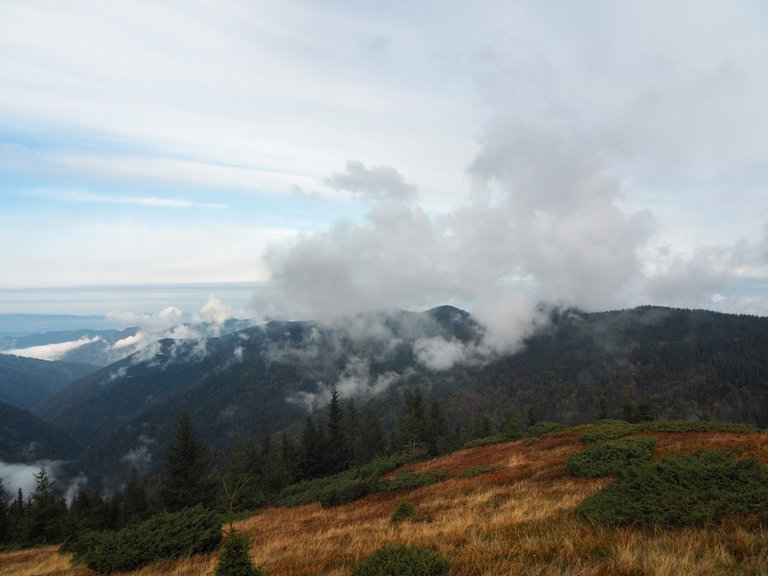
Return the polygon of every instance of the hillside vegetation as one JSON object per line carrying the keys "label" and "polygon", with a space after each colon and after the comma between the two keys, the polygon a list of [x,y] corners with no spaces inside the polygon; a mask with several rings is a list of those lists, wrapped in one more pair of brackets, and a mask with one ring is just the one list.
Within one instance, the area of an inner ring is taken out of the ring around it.
{"label": "hillside vegetation", "polygon": [[[615,475],[592,478],[573,477],[568,471],[568,459],[603,442],[616,442],[616,438],[651,438],[655,444],[654,461],[638,466],[651,466],[682,455],[739,451],[728,457],[751,463],[745,469],[768,463],[768,444],[763,433],[718,430],[717,425],[709,425],[710,431],[686,432],[660,431],[666,427],[658,422],[642,431],[611,423],[575,428],[564,433],[472,448],[404,467],[415,475],[439,472],[440,480],[417,488],[377,492],[345,504],[325,508],[318,502],[286,508],[268,508],[236,522],[236,529],[251,541],[250,557],[267,575],[294,576],[306,575],[349,576],[364,559],[383,547],[400,551],[400,546],[430,549],[449,562],[449,576],[528,574],[589,575],[768,574],[768,520],[762,513],[740,513],[680,527],[656,525],[613,525],[591,520],[577,509],[585,500],[616,481]],[[84,566],[70,567],[68,555],[60,555],[55,546],[0,555],[0,574],[25,576],[94,574]],[[202,576],[214,573],[216,552],[151,565],[127,575]],[[395,522],[392,516],[405,500],[412,512]],[[386,474],[391,480],[402,475],[403,468]],[[615,445],[606,453],[617,454]],[[645,439],[640,445],[651,446]]]}
{"label": "hillside vegetation", "polygon": [[[694,420],[712,418],[768,427],[768,319],[703,311],[648,307],[600,313],[555,309],[514,354],[491,355],[479,363],[471,360],[483,337],[483,328],[468,313],[447,306],[421,313],[397,311],[367,314],[327,324],[277,321],[208,340],[160,341],[156,346],[73,382],[37,408],[37,414],[86,444],[77,464],[94,483],[110,478],[114,486],[126,481],[133,453],[146,454],[144,475],[158,474],[178,416],[188,411],[204,440],[215,449],[226,450],[234,437],[259,438],[267,428],[295,439],[310,408],[322,407],[334,383],[356,398],[359,408],[369,401],[390,433],[406,392],[416,386],[441,404],[448,429],[482,418],[498,429],[505,418],[504,411],[511,405],[524,422],[551,421],[574,425],[605,417],[638,420],[658,418]],[[468,360],[445,366],[425,364],[424,344],[447,347]]]}

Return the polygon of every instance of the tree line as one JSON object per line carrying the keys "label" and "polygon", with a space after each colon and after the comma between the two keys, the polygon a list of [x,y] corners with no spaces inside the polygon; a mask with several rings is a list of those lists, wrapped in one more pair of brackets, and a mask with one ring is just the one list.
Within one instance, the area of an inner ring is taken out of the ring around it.
{"label": "tree line", "polygon": [[333,387],[324,411],[306,416],[302,429],[295,439],[284,433],[277,435],[266,429],[260,440],[240,439],[232,443],[225,462],[214,462],[212,451],[197,435],[189,414],[183,414],[178,421],[175,437],[167,450],[164,469],[160,477],[141,480],[135,468],[131,470],[123,489],[107,498],[96,488],[80,486],[68,504],[44,467],[35,475],[36,487],[26,496],[20,488],[10,502],[0,481],[0,545],[7,548],[76,541],[81,534],[95,531],[116,530],[142,522],[158,512],[174,512],[197,505],[232,513],[269,504],[289,485],[336,474],[371,462],[377,458],[403,452],[414,459],[436,456],[456,449],[478,438],[492,437],[515,438],[522,435],[523,425],[511,407],[497,423],[486,416],[468,420],[457,426],[449,426],[439,401],[426,399],[418,388],[406,391],[402,399],[402,409],[393,426],[387,427],[370,403],[360,410],[353,398],[343,402]]}

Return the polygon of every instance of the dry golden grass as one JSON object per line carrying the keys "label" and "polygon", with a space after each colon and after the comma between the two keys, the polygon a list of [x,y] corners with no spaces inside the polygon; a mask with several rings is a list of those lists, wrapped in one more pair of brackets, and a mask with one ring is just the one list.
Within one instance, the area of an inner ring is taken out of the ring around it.
{"label": "dry golden grass", "polygon": [[[421,471],[439,469],[449,474],[445,481],[405,493],[373,495],[347,505],[324,510],[318,503],[289,509],[267,509],[237,524],[238,529],[253,540],[252,557],[271,576],[348,576],[356,562],[385,543],[418,544],[436,549],[452,561],[451,576],[503,575],[614,576],[670,576],[675,575],[768,574],[768,532],[756,522],[741,521],[710,529],[607,529],[581,520],[572,512],[579,502],[610,480],[570,479],[565,472],[568,453],[582,448],[576,433],[565,436],[541,439],[529,446],[515,442],[475,448],[409,467]],[[686,452],[698,449],[739,449],[746,454],[755,454],[765,463],[768,452],[765,437],[759,434],[693,433],[678,434],[656,433],[660,454]],[[0,555],[0,574],[27,576],[57,575],[68,576],[91,574],[88,569],[68,567],[68,556],[59,556],[54,547]],[[130,574],[138,575],[205,576],[213,574],[215,554],[159,564]],[[413,520],[393,525],[389,519],[399,501],[406,498],[418,507]],[[493,471],[471,478],[463,478],[462,471],[482,465],[492,465]]]}

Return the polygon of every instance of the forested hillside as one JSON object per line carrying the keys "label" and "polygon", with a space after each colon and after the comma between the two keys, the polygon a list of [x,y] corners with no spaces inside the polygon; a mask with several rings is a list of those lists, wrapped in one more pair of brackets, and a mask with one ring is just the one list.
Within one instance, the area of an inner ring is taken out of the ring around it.
{"label": "forested hillside", "polygon": [[4,354],[0,354],[0,401],[24,409],[31,409],[61,389],[67,384],[95,370],[94,366],[87,364],[57,361],[53,362]]}
{"label": "forested hillside", "polygon": [[[427,403],[438,402],[447,429],[461,431],[471,427],[493,434],[511,412],[527,426],[543,420],[574,424],[601,418],[647,419],[656,417],[690,419],[726,419],[762,426],[768,424],[768,319],[708,312],[649,307],[601,313],[585,313],[575,310],[554,310],[516,353],[477,355],[484,331],[466,312],[444,306],[425,313],[398,312],[363,315],[328,324],[275,321],[218,338],[162,342],[73,383],[45,403],[37,413],[78,438],[88,439],[80,462],[91,478],[125,474],[131,464],[141,464],[146,474],[157,470],[173,432],[173,423],[183,412],[189,413],[206,442],[222,450],[236,438],[260,438],[268,430],[298,439],[306,416],[325,406],[335,385],[343,402],[354,399],[359,409],[370,405],[390,433],[409,393],[418,388]],[[437,362],[434,350],[450,352],[456,360],[444,365]]]}
{"label": "forested hillside", "polygon": [[80,444],[73,438],[52,425],[42,421],[28,411],[0,402],[0,460],[8,462],[31,462],[44,459],[59,459],[76,457],[79,451]]}

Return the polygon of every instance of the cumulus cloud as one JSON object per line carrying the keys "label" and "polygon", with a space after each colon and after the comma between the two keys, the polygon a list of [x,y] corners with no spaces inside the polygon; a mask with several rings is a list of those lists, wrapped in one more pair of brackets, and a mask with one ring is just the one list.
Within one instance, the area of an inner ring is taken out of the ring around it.
{"label": "cumulus cloud", "polygon": [[201,317],[203,321],[212,322],[218,324],[222,324],[233,317],[232,309],[214,295],[211,295],[205,305],[201,308],[199,316]]}
{"label": "cumulus cloud", "polygon": [[[601,166],[599,159],[572,141],[540,130],[500,124],[489,130],[468,170],[475,186],[468,202],[451,212],[431,217],[408,196],[390,197],[372,204],[363,223],[341,222],[327,231],[300,237],[289,243],[271,245],[264,258],[272,276],[269,288],[252,300],[257,309],[286,316],[324,319],[395,306],[420,309],[451,302],[471,308],[488,329],[485,351],[515,350],[541,317],[538,301],[597,309],[619,302],[643,272],[639,254],[653,231],[653,218],[646,212],[630,212],[621,206],[621,185]],[[469,358],[457,343],[426,342],[416,351],[425,366],[440,367]],[[375,179],[359,178],[353,185],[376,196],[381,187]],[[355,173],[371,175],[360,165]],[[347,181],[336,174],[329,181]]]}
{"label": "cumulus cloud", "polygon": [[171,329],[181,323],[184,314],[176,307],[170,306],[164,308],[157,313],[153,314],[140,314],[128,312],[113,312],[106,315],[109,321],[127,326],[134,326],[150,332],[154,332]]}
{"label": "cumulus cloud", "polygon": [[329,177],[323,180],[324,184],[336,190],[350,193],[360,198],[375,201],[390,200],[401,201],[414,199],[416,195],[416,188],[411,184],[407,183],[402,175],[396,170],[389,166],[376,166],[366,167],[361,161],[347,161],[344,173],[334,173]]}
{"label": "cumulus cloud", "polygon": [[58,360],[64,357],[68,353],[81,347],[90,344],[100,341],[101,337],[83,337],[77,340],[51,344],[35,346],[21,349],[15,349],[3,351],[2,354],[8,354],[51,361]]}
{"label": "cumulus cloud", "polygon": [[[128,336],[114,343],[112,349],[117,359],[133,355],[133,363],[153,362],[157,365],[166,365],[182,357],[187,360],[199,360],[207,354],[207,339],[220,335],[225,323],[235,317],[235,311],[214,295],[210,295],[207,301],[196,314],[191,315],[191,322],[184,322],[185,316],[177,307],[166,307],[156,313],[148,314],[124,313],[116,312],[109,315],[110,321],[129,326],[139,327],[134,335]],[[177,341],[168,348],[164,348],[158,342],[164,339],[171,339]],[[114,378],[125,374],[114,373]],[[164,358],[155,358],[162,352]]]}

